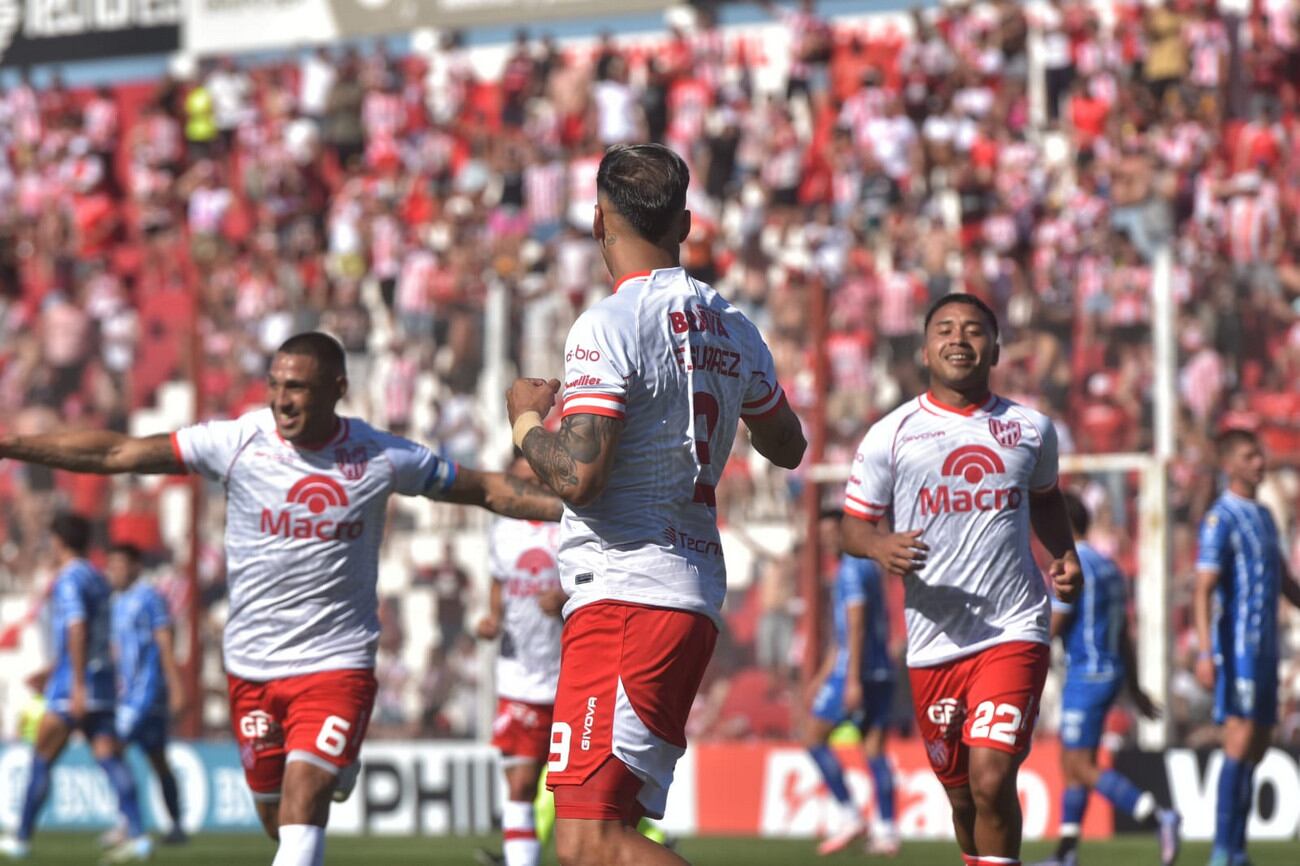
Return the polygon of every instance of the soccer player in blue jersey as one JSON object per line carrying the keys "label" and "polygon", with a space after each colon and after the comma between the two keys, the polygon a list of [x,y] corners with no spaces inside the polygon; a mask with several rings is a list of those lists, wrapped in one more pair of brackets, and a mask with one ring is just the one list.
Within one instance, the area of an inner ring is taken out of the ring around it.
{"label": "soccer player in blue jersey", "polygon": [[172,623],[164,600],[151,584],[139,580],[142,571],[140,550],[129,544],[117,544],[110,549],[104,571],[116,595],[112,610],[112,645],[117,664],[118,700],[115,717],[116,736],[125,744],[136,744],[145,754],[159,781],[164,801],[171,820],[171,829],[163,838],[164,843],[177,844],[187,841],[182,827],[178,787],[166,755],[170,714],[182,709],[184,693],[173,651]]}
{"label": "soccer player in blue jersey", "polygon": [[1178,856],[1180,817],[1171,809],[1160,808],[1153,793],[1138,789],[1128,778],[1113,769],[1101,770],[1096,761],[1106,715],[1125,687],[1141,715],[1156,719],[1160,710],[1139,685],[1134,649],[1127,621],[1128,587],[1118,565],[1084,541],[1091,521],[1085,505],[1075,493],[1065,492],[1065,501],[1084,577],[1082,594],[1073,605],[1053,600],[1051,635],[1063,641],[1066,664],[1060,732],[1063,774],[1067,785],[1063,797],[1060,836],[1055,856],[1038,866],[1075,866],[1078,862],[1078,841],[1090,791],[1094,789],[1119,810],[1159,830],[1161,863],[1172,864]]}
{"label": "soccer player in blue jersey", "polygon": [[839,851],[868,831],[860,810],[847,788],[843,770],[828,742],[832,731],[844,721],[852,721],[862,733],[863,752],[872,776],[879,819],[869,838],[867,852],[892,856],[900,850],[895,821],[894,771],[884,753],[885,727],[892,702],[895,674],[888,652],[889,629],[882,584],[882,571],[875,561],[842,554],[833,587],[834,642],[819,671],[805,734],[805,746],[844,813],[840,828],[820,844],[818,852],[824,855]]}
{"label": "soccer player in blue jersey", "polygon": [[1279,653],[1277,615],[1279,591],[1300,608],[1300,585],[1293,581],[1281,552],[1277,528],[1269,512],[1255,499],[1265,471],[1265,456],[1255,435],[1247,431],[1234,429],[1223,432],[1218,439],[1218,461],[1228,486],[1206,514],[1201,525],[1193,612],[1200,646],[1196,670],[1197,679],[1215,694],[1215,721],[1221,725],[1224,758],[1218,781],[1215,832],[1210,866],[1241,866],[1249,863],[1246,853],[1246,829],[1252,806],[1254,770],[1268,748],[1277,718]]}
{"label": "soccer player in blue jersey", "polygon": [[51,526],[58,573],[51,594],[54,667],[46,686],[47,710],[39,727],[17,835],[0,840],[0,854],[16,860],[28,858],[37,816],[49,792],[52,767],[75,730],[82,730],[116,794],[129,837],[106,854],[106,863],[149,859],[153,844],[143,832],[135,783],[122,757],[122,746],[114,732],[114,674],[110,652],[110,587],[101,573],[85,560],[91,533],[87,520],[67,513],[56,515]]}

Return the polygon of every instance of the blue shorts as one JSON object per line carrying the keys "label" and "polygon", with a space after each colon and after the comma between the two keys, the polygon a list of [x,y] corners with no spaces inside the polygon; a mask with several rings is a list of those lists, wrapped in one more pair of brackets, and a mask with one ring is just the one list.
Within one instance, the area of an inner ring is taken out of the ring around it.
{"label": "blue shorts", "polygon": [[93,711],[85,713],[80,722],[75,722],[65,707],[59,707],[49,706],[48,711],[53,713],[72,729],[81,731],[88,741],[104,736],[116,736],[114,712],[110,711]]}
{"label": "blue shorts", "polygon": [[1278,717],[1278,669],[1277,660],[1251,659],[1239,660],[1232,664],[1218,664],[1216,670],[1214,719],[1220,725],[1229,717],[1244,718],[1262,726],[1274,726]]}
{"label": "blue shorts", "polygon": [[169,720],[166,712],[157,710],[142,713],[127,705],[119,705],[116,711],[115,722],[116,736],[125,744],[134,743],[147,752],[164,749],[167,745]]}
{"label": "blue shorts", "polygon": [[1089,680],[1081,678],[1071,679],[1067,677],[1062,691],[1062,709],[1060,725],[1060,738],[1062,747],[1068,749],[1094,749],[1099,746],[1103,732],[1105,719],[1123,685],[1123,678]]}
{"label": "blue shorts", "polygon": [[811,710],[814,717],[833,724],[838,724],[844,721],[851,721],[863,732],[882,726],[887,719],[892,705],[894,680],[872,680],[862,682],[863,696],[862,706],[846,711],[844,705],[845,675],[839,672],[832,672],[825,680],[813,701]]}

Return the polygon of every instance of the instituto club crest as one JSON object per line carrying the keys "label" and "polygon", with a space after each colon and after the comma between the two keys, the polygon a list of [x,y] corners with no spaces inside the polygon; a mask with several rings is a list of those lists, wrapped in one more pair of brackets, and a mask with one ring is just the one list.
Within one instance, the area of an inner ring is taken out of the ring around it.
{"label": "instituto club crest", "polygon": [[364,475],[368,462],[364,445],[354,448],[338,448],[335,453],[337,466],[344,478],[350,481],[357,481]]}
{"label": "instituto club crest", "polygon": [[1006,448],[1013,448],[1018,445],[1022,437],[1021,422],[1013,420],[1003,420],[994,418],[989,420],[989,428],[991,433],[1000,445]]}

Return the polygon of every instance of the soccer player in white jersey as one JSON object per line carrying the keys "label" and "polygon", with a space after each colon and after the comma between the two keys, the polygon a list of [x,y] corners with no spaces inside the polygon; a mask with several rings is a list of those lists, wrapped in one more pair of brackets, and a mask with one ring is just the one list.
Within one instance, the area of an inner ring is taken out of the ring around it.
{"label": "soccer player in white jersey", "polygon": [[614,292],[578,317],[567,338],[561,427],[554,433],[541,426],[560,388],[558,380],[517,379],[506,398],[516,441],[539,478],[565,499],[559,563],[566,602],[561,666],[550,746],[548,785],[556,793],[556,848],[564,866],[681,864],[684,860],[634,831],[641,816],[662,817],[675,763],[685,750],[685,721],[714,645],[726,580],[713,495],[741,419],[746,421],[754,448],[780,467],[797,467],[806,447],[801,428],[777,381],[772,356],[756,327],[710,287],[691,278],[679,265],[679,246],[691,230],[684,204],[690,174],[681,158],[661,145],[621,145],[608,150],[599,167],[593,232],[614,282]]}
{"label": "soccer player in white jersey", "polygon": [[229,680],[232,725],[261,822],[279,847],[272,866],[320,866],[324,857],[324,829],[335,790],[350,786],[344,772],[356,761],[375,697],[374,659],[379,632],[376,588],[378,557],[389,496],[400,494],[482,506],[511,517],[557,520],[561,504],[546,490],[503,475],[459,468],[418,444],[337,414],[336,407],[348,388],[342,346],[327,334],[309,333],[293,336],[276,351],[268,373],[269,406],[234,420],[197,424],[168,435],[132,437],[109,431],[77,431],[0,439],[0,456],[77,472],[181,474],[194,471],[225,486],[227,498],[225,551],[231,604],[224,634],[224,661]]}
{"label": "soccer player in white jersey", "polygon": [[875,559],[904,582],[908,664],[915,712],[933,769],[948,793],[957,838],[966,865],[1019,864],[1022,819],[1016,786],[1018,768],[1028,750],[1048,666],[1051,607],[1047,587],[1030,551],[1031,530],[1053,559],[1049,571],[1057,597],[1071,603],[1082,587],[1082,575],[1064,502],[1057,484],[1057,435],[1048,417],[990,393],[990,371],[998,359],[998,324],[992,311],[974,295],[951,294],[936,301],[925,318],[923,362],[930,375],[930,391],[899,407],[869,429],[856,455],[846,493],[842,546],[848,554]]}
{"label": "soccer player in white jersey", "polygon": [[[541,856],[534,812],[539,777],[549,753],[551,723],[560,663],[561,613],[566,598],[560,583],[558,567],[559,526],[551,523],[500,518],[494,521],[489,532],[489,562],[492,581],[488,615],[477,624],[477,636],[486,640],[501,638],[496,667],[498,702],[492,742],[501,753],[508,791],[502,817],[504,863],[508,866],[536,866]],[[513,477],[533,477],[525,459],[517,458],[509,471]]]}

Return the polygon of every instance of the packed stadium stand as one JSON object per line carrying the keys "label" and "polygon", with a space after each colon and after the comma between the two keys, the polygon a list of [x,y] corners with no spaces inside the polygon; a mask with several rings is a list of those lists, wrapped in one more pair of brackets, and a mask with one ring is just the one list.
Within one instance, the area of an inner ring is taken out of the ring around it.
{"label": "packed stadium stand", "polygon": [[[317,327],[338,335],[347,350],[353,389],[346,408],[469,465],[502,465],[498,379],[484,376],[496,344],[524,375],[558,375],[567,325],[608,283],[589,233],[597,163],[605,146],[629,140],[663,140],[688,158],[694,174],[686,267],[733,299],[764,329],[797,412],[813,406],[812,353],[829,355],[827,463],[846,463],[870,423],[925,386],[917,359],[919,318],[932,298],[960,289],[986,298],[1004,323],[997,390],[1052,415],[1068,452],[1149,451],[1153,443],[1150,279],[1158,250],[1172,249],[1180,406],[1170,514],[1174,522],[1172,714],[1182,743],[1204,742],[1210,702],[1188,671],[1196,652],[1189,608],[1196,525],[1215,492],[1210,439],[1224,425],[1258,429],[1275,463],[1265,493],[1300,565],[1300,71],[1300,9],[1285,0],[1256,0],[1245,19],[1224,19],[1210,2],[983,2],[951,3],[909,16],[839,19],[779,10],[792,54],[778,58],[748,31],[717,28],[706,11],[649,39],[561,42],[522,31],[495,75],[485,77],[455,34],[402,57],[375,47],[312,51],[290,60],[211,59],[185,77],[84,91],[24,79],[0,90],[0,428],[32,432],[68,424],[152,433],[259,405],[269,353],[290,333]],[[385,600],[375,735],[472,735],[482,665],[465,626],[484,598],[473,590],[482,550],[465,542],[465,516],[403,503],[393,514],[381,588]],[[796,671],[817,640],[798,632],[797,551],[760,546],[746,526],[794,523],[804,473],[770,474],[740,441],[718,496],[730,543],[744,554],[725,633],[691,725],[697,738],[787,738],[802,706]],[[150,550],[175,610],[187,610],[186,479],[152,483],[55,473],[0,463],[0,586],[6,595],[0,650],[17,651],[50,576],[40,567],[45,525],[59,503],[93,520],[102,538],[129,539]],[[1099,515],[1092,541],[1136,570],[1132,480],[1076,478]],[[217,648],[223,607],[218,496],[207,496],[198,546],[203,643]],[[1289,611],[1281,739],[1300,745],[1300,621]],[[220,661],[210,650],[203,674],[207,729],[224,729]],[[810,346],[807,294],[815,284],[829,293],[826,345]],[[768,62],[788,71],[778,88],[759,86]],[[484,326],[495,315],[510,328],[504,343]]]}

